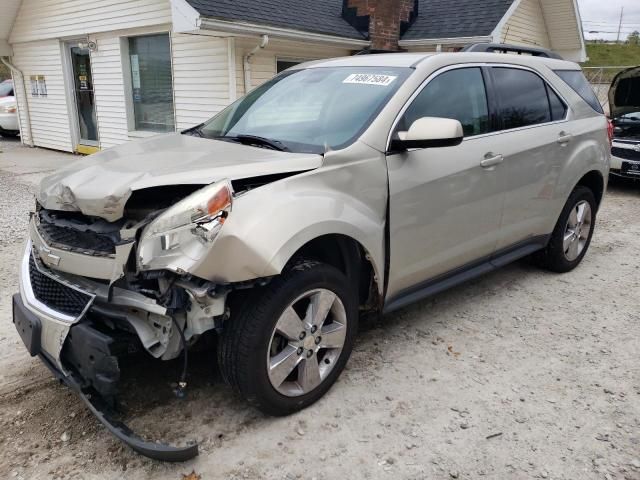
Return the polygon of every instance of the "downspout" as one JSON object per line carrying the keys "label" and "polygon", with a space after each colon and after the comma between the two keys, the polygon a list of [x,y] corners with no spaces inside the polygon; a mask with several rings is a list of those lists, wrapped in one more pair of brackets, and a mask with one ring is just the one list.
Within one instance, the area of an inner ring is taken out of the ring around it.
{"label": "downspout", "polygon": [[268,45],[269,41],[268,35],[263,35],[260,44],[244,56],[243,60],[244,80],[244,89],[246,95],[251,88],[251,58],[259,51],[263,49]]}
{"label": "downspout", "polygon": [[[23,73],[12,64],[8,61],[7,57],[0,57],[0,61],[9,68],[13,75],[21,79],[24,94],[25,98],[25,107],[24,114],[27,125],[26,126],[28,129],[28,145],[32,147],[35,146],[32,133],[30,113],[29,111],[27,91],[25,80]],[[18,108],[18,114],[20,117],[20,110],[19,103],[16,99],[16,103]],[[23,136],[21,131],[21,139],[24,144]]]}

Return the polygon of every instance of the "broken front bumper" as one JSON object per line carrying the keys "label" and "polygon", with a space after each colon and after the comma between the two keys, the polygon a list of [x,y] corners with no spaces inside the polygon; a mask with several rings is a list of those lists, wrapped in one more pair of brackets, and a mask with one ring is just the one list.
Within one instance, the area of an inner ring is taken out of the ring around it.
{"label": "broken front bumper", "polygon": [[[65,365],[63,351],[66,347],[68,356],[73,359],[93,351],[92,360],[98,363],[103,360],[108,364],[112,359],[109,349],[109,338],[99,338],[101,334],[85,324],[87,315],[97,299],[108,294],[98,288],[91,290],[67,277],[46,268],[40,261],[41,255],[37,255],[29,240],[22,260],[20,272],[20,294],[13,297],[13,319],[17,330],[31,356],[38,356],[51,370],[57,378],[75,391],[110,432],[136,451],[151,458],[166,461],[185,461],[197,455],[198,449],[196,444],[183,447],[175,447],[142,440],[123,424],[116,420],[108,405],[97,392],[112,393],[113,379],[95,373],[97,369],[80,359],[77,373]],[[117,296],[119,302],[124,305],[159,309],[163,308],[145,297],[139,296],[132,292],[122,292]],[[70,332],[76,329],[80,337],[79,342],[85,345],[95,344],[94,350],[71,348]],[[88,371],[81,371],[86,365]]]}

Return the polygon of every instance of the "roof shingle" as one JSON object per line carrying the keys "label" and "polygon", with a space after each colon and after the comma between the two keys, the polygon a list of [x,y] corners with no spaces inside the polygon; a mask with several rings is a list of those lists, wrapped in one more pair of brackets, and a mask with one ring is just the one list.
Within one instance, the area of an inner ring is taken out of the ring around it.
{"label": "roof shingle", "polygon": [[[204,16],[218,19],[259,24],[361,40],[366,38],[342,17],[342,0],[188,0],[189,4]],[[403,40],[468,37],[489,35],[495,28],[515,0],[419,0],[418,17],[403,36]]]}
{"label": "roof shingle", "polygon": [[451,38],[481,36],[489,35],[495,28],[504,16],[514,0],[420,0],[419,5],[418,15],[415,21],[403,36],[401,40],[411,40],[441,38]]}
{"label": "roof shingle", "polygon": [[201,15],[218,19],[260,24],[336,36],[346,38],[364,40],[364,36],[342,18],[342,0],[191,0],[187,0],[190,5],[198,11]]}

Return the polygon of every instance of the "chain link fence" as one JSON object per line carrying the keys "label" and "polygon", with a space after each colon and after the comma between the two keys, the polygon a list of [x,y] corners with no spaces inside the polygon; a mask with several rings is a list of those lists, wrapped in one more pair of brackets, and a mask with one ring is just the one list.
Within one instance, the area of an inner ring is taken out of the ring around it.
{"label": "chain link fence", "polygon": [[584,67],[583,70],[586,77],[592,86],[596,94],[606,113],[609,114],[609,107],[608,92],[615,76],[619,73],[629,68],[633,68],[630,66],[604,66],[602,67]]}

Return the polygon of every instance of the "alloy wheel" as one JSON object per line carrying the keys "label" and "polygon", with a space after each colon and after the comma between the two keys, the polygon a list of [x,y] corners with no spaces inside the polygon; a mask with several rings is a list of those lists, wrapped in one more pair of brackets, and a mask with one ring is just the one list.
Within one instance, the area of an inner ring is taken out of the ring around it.
{"label": "alloy wheel", "polygon": [[566,259],[571,262],[575,261],[583,252],[587,244],[592,226],[592,211],[589,203],[583,200],[577,203],[570,213],[565,230],[563,241],[563,250]]}
{"label": "alloy wheel", "polygon": [[282,395],[293,397],[304,395],[316,389],[327,377],[337,363],[345,343],[347,330],[347,317],[344,305],[335,293],[326,289],[315,289],[304,293],[293,301],[284,311],[278,319],[271,337],[267,357],[267,366],[269,379],[273,387]]}

